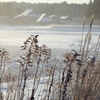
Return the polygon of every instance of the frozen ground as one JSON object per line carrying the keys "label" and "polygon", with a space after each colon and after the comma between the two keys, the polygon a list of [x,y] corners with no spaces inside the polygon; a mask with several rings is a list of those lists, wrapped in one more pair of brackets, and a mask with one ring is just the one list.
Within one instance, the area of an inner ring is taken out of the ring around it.
{"label": "frozen ground", "polygon": [[[72,47],[77,45],[81,39],[82,30],[82,26],[0,26],[0,45],[18,46],[21,46],[25,40],[29,35],[34,35],[38,34],[39,36],[39,42],[40,46],[42,44],[46,44],[48,47],[53,48],[61,48],[65,49],[69,48],[70,45]],[[95,42],[97,39],[98,35],[100,35],[100,26],[93,26],[92,31],[93,37],[92,35],[92,40]],[[84,34],[86,34],[88,31],[88,26],[85,26],[85,30]]]}

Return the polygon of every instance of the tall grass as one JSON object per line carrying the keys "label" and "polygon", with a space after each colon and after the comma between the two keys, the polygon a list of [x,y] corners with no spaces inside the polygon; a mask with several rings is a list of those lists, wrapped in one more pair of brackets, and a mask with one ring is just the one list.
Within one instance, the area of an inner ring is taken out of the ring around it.
{"label": "tall grass", "polygon": [[[4,49],[0,49],[0,100],[100,100],[100,71],[100,62],[98,58],[98,56],[100,53],[100,35],[98,38],[97,43],[93,52],[93,57],[89,56],[91,38],[92,36],[92,32],[91,32],[94,16],[92,16],[90,22],[89,30],[88,31],[86,35],[85,40],[83,38],[84,33],[85,21],[86,18],[84,16],[83,23],[83,29],[82,33],[81,44],[79,52],[75,50],[70,51],[70,53],[65,53],[62,57],[62,59],[54,58],[52,55],[52,51],[48,47],[44,45],[40,46],[38,44],[38,35],[34,36],[33,35],[29,36],[23,44],[23,46],[21,46],[22,54],[18,60],[17,61],[19,64],[18,71],[19,69],[17,76],[10,68],[10,64],[11,59],[9,57],[9,53]],[[27,91],[27,85],[29,80],[31,80],[31,89]],[[39,89],[40,94],[36,97],[38,91]],[[43,82],[41,86],[40,88],[40,85],[41,81]],[[4,86],[6,87],[6,91],[4,91]]]}

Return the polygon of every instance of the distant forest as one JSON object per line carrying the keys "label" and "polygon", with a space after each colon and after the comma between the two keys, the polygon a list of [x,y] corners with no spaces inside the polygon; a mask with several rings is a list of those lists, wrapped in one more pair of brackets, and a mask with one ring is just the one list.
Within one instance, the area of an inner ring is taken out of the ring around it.
{"label": "distant forest", "polygon": [[14,2],[0,2],[0,16],[8,16],[13,17],[17,15],[22,13],[23,12],[27,9],[33,9],[36,14],[40,14],[45,13],[49,15],[55,14],[65,16],[65,15],[69,15],[73,17],[76,17],[78,15],[80,17],[86,16],[89,17],[92,15],[95,15],[95,18],[100,19],[100,0],[94,0],[93,2],[90,0],[89,4],[77,4],[75,3],[69,4],[66,2],[65,1],[61,3],[37,3],[39,4],[34,3],[30,3],[20,2],[22,3]]}

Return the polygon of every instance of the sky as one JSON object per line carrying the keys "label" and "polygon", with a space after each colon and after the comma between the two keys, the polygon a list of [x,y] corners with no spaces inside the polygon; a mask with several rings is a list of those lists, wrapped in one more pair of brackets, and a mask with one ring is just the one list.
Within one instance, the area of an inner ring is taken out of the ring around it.
{"label": "sky", "polygon": [[0,0],[0,2],[12,2],[10,1],[22,2],[35,3],[40,3],[38,2],[44,3],[48,3],[46,2],[51,3],[56,3],[54,2],[59,3],[60,3],[64,1],[66,1],[68,3],[82,3],[80,4],[85,3],[89,3],[90,0]]}

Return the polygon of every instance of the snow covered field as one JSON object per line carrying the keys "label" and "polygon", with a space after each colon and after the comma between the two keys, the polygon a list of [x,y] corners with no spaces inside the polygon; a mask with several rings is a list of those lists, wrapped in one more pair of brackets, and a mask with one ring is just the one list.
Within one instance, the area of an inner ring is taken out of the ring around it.
{"label": "snow covered field", "polygon": [[[37,35],[38,33],[39,37],[39,42],[40,46],[42,44],[46,44],[48,47],[53,48],[61,48],[65,49],[69,48],[69,46],[73,48],[74,46],[78,45],[80,40],[81,40],[82,28],[82,26],[0,26],[0,45],[17,46],[21,46],[27,37],[31,35]],[[92,29],[92,42],[96,42],[98,35],[100,35],[100,26],[93,26]],[[88,31],[88,27],[90,26],[85,26],[85,30],[84,34],[86,34]]]}
{"label": "snow covered field", "polygon": [[[18,54],[20,49],[19,47],[23,45],[23,43],[27,38],[28,36],[33,35],[39,35],[38,39],[39,41],[39,45],[45,44],[48,47],[54,49],[58,49],[58,51],[55,52],[59,54],[59,50],[60,48],[61,50],[64,49],[66,50],[71,49],[75,49],[79,48],[82,34],[82,26],[0,26],[0,47],[5,47],[10,53],[14,58]],[[44,77],[40,78],[39,85],[37,91],[37,93],[35,95],[35,100],[39,100],[41,99],[41,95],[46,94],[47,89],[45,89],[45,86],[48,79],[48,77],[42,78]],[[96,44],[98,36],[100,35],[100,26],[93,26],[92,31],[92,38],[91,45],[94,46]],[[32,80],[28,80],[26,85],[25,96],[25,100],[29,100],[26,98],[30,96],[29,90],[30,92],[32,89],[33,82]],[[6,87],[7,83],[3,84],[3,88],[4,94],[6,94],[7,86]],[[88,31],[88,27],[90,26],[85,26],[84,34],[84,38],[86,34]]]}

